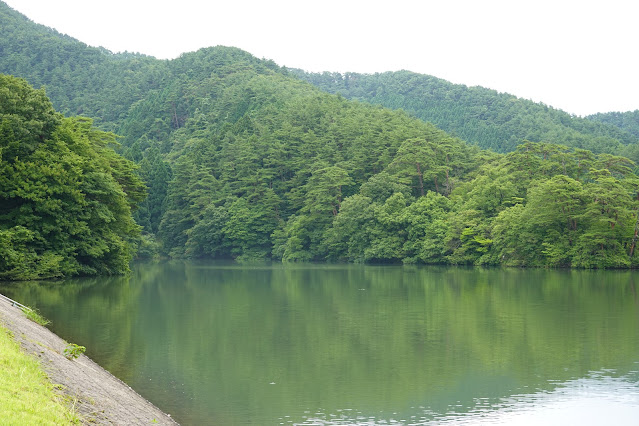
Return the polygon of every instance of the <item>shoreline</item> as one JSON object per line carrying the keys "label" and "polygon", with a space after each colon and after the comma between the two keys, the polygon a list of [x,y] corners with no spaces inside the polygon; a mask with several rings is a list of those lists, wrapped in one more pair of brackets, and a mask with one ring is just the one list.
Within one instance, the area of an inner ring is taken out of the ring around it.
{"label": "shoreline", "polygon": [[14,340],[18,342],[23,352],[39,360],[41,368],[54,386],[55,391],[59,396],[66,397],[73,402],[73,408],[81,418],[82,424],[108,424],[147,425],[151,424],[170,425],[178,425],[172,418],[136,392],[129,386],[101,367],[85,355],[80,355],[77,359],[69,360],[62,354],[68,343],[46,328],[28,319],[20,308],[13,306],[4,300],[0,300],[0,325],[12,332]]}

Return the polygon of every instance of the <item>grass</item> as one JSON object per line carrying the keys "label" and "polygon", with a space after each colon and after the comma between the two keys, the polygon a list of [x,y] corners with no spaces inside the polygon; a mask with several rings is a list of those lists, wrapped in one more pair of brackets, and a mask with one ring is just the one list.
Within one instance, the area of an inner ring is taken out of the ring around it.
{"label": "grass", "polygon": [[0,326],[0,424],[5,425],[66,425],[78,423],[78,418],[72,409],[66,408],[53,391],[53,387],[42,370],[37,360],[22,352],[18,343],[14,340],[9,331]]}
{"label": "grass", "polygon": [[22,310],[27,318],[43,326],[45,326],[51,323],[51,321],[43,317],[37,310],[29,308],[22,308]]}

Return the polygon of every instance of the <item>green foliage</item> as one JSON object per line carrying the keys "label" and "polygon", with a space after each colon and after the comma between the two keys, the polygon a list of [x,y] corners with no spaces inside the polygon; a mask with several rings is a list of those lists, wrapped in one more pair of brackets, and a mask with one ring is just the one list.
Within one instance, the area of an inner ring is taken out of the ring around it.
{"label": "green foliage", "polygon": [[125,117],[128,109],[135,102],[140,100],[148,90],[162,86],[167,72],[165,63],[143,55],[127,53],[113,54],[104,48],[94,48],[44,26],[35,24],[3,3],[0,3],[0,17],[2,36],[0,40],[0,73],[10,74],[24,78],[32,85],[36,87],[46,86],[48,94],[57,109],[66,115],[84,115],[99,119],[101,127],[105,130],[116,130]]}
{"label": "green foliage", "polygon": [[[165,158],[172,159],[172,169],[163,203],[165,210],[158,228],[158,235],[166,253],[175,257],[275,257],[290,261],[311,260],[343,257],[328,251],[325,234],[340,211],[343,202],[365,183],[371,195],[383,187],[388,196],[399,190],[410,196],[411,184],[396,169],[388,169],[402,143],[408,139],[428,141],[426,156],[431,163],[441,158],[444,164],[427,171],[428,182],[424,185],[448,194],[463,172],[476,167],[471,159],[478,152],[432,126],[398,113],[347,101],[342,98],[321,93],[312,87],[245,58],[242,67],[235,63],[212,69],[212,74],[202,80],[180,82],[179,92],[197,93],[199,98],[191,99],[194,105],[192,117],[170,135],[172,148]],[[186,54],[183,59],[219,62],[224,50],[218,49]],[[371,259],[383,256],[382,243],[379,255],[371,255]],[[152,111],[155,106],[150,104],[144,110]],[[150,156],[151,148],[141,155]]]}
{"label": "green foliage", "polygon": [[[406,71],[371,75],[326,73],[313,75],[282,68],[235,48],[209,47],[166,62],[134,54],[117,55],[90,47],[30,22],[1,3],[0,71],[15,73],[38,85],[46,84],[55,105],[64,112],[82,112],[95,118],[100,131],[86,118],[65,118],[56,112],[42,90],[33,90],[25,81],[3,76],[0,88],[0,278],[25,279],[80,274],[112,274],[124,271],[137,248],[139,257],[204,257],[298,261],[322,260],[600,268],[636,266],[639,185],[634,163],[618,153],[639,160],[639,137],[633,132],[633,115],[579,118],[554,109],[483,88],[462,86]],[[115,130],[123,136],[118,146],[115,135],[104,130]],[[393,111],[346,97],[409,112]],[[305,79],[336,96],[326,93],[292,75]]]}
{"label": "green foliage", "polygon": [[620,112],[598,113],[587,117],[588,119],[612,125],[621,129],[639,138],[639,110],[634,111],[624,112]]}
{"label": "green foliage", "polygon": [[56,277],[64,275],[105,273],[112,274],[127,271],[132,254],[132,245],[140,231],[131,216],[131,208],[145,196],[142,183],[135,173],[133,164],[117,155],[109,146],[115,144],[115,135],[95,129],[88,118],[64,118],[57,114],[42,91],[30,89],[24,81],[13,77],[0,75],[0,126],[3,134],[0,143],[0,279],[27,279]]}
{"label": "green foliage", "polygon": [[404,245],[406,257],[402,260],[406,263],[413,263],[417,262],[434,264],[445,263],[444,256],[446,252],[446,236],[450,225],[448,218],[453,205],[448,198],[433,192],[428,192],[425,197],[421,197],[404,210],[404,220],[407,226],[407,239]]}
{"label": "green foliage", "polygon": [[161,250],[160,244],[156,240],[154,236],[151,234],[142,233],[139,242],[137,246],[135,255],[136,259],[154,259],[159,258]]}
{"label": "green foliage", "polygon": [[63,350],[64,354],[69,360],[73,360],[78,358],[81,355],[85,353],[86,349],[86,347],[77,345],[78,344],[73,343],[69,343],[65,349]]}
{"label": "green foliage", "polygon": [[[548,106],[489,89],[454,84],[435,77],[404,71],[369,74],[345,73],[307,73],[300,70],[290,69],[291,73],[330,93],[337,93],[349,99],[364,101],[394,109],[401,109],[425,121],[433,123],[444,130],[482,148],[500,152],[514,151],[522,141],[547,142],[600,152],[627,155],[637,153],[627,149],[639,145],[638,122],[636,116],[595,116],[588,119],[576,117]],[[639,156],[633,156],[633,160],[639,160]]]}
{"label": "green foliage", "polygon": [[24,307],[22,310],[27,318],[35,322],[40,325],[44,326],[48,325],[52,322],[51,321],[41,315],[36,309],[29,308]]}
{"label": "green foliage", "polygon": [[[541,167],[542,170],[556,170],[532,180],[522,202],[500,211],[492,223],[492,237],[494,241],[494,255],[489,263],[497,263],[516,266],[567,266],[591,268],[627,267],[636,262],[630,249],[637,216],[637,195],[636,176],[627,169],[624,173],[610,161],[610,157],[603,155],[594,158],[593,167],[584,175],[577,166],[583,153],[577,152],[561,159],[566,163],[555,162],[557,167]],[[610,169],[601,169],[594,168],[606,164],[619,171],[618,178],[613,177]],[[573,170],[572,177],[560,172],[564,167],[568,170]],[[548,159],[541,162],[553,161]]]}
{"label": "green foliage", "polygon": [[[538,144],[528,142],[511,154],[493,157],[472,174],[473,178],[459,183],[448,197],[434,191],[434,185],[421,197],[421,182],[416,176],[415,160],[406,161],[416,197],[407,197],[399,191],[382,202],[368,196],[371,187],[369,183],[361,185],[361,193],[345,199],[342,208],[325,235],[328,258],[355,261],[402,261],[406,263],[433,263],[553,267],[610,268],[630,267],[638,263],[634,253],[638,219],[638,178],[631,170],[633,165],[629,160],[607,154],[594,155],[588,152],[549,144]],[[407,150],[399,150],[396,158],[407,159]],[[400,161],[389,163],[389,169],[396,168]],[[412,155],[423,147],[411,148]],[[432,165],[423,170],[433,170]]]}

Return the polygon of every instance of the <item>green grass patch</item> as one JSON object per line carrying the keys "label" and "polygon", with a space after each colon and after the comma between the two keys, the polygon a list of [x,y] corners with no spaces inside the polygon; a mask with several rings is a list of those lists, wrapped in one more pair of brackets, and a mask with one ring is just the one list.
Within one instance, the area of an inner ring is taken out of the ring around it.
{"label": "green grass patch", "polygon": [[21,351],[19,345],[5,328],[0,327],[0,424],[5,425],[64,425],[78,423],[77,416],[70,410],[64,406],[58,397],[54,394],[53,385],[49,382],[40,366],[39,362]]}
{"label": "green grass patch", "polygon": [[27,318],[43,326],[45,326],[51,323],[51,321],[42,316],[37,310],[29,308],[22,308],[22,310]]}

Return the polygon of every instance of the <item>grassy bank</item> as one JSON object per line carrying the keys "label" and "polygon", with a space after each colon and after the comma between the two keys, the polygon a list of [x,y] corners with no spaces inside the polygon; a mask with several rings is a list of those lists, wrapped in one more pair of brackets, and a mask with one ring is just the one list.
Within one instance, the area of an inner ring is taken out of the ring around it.
{"label": "grassy bank", "polygon": [[77,417],[65,407],[53,391],[53,386],[47,379],[37,360],[25,354],[21,351],[18,343],[14,341],[9,331],[0,326],[0,422],[4,425],[61,425],[77,423]]}

